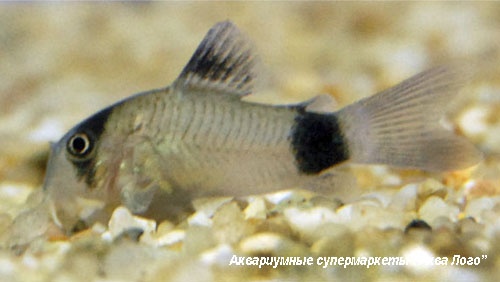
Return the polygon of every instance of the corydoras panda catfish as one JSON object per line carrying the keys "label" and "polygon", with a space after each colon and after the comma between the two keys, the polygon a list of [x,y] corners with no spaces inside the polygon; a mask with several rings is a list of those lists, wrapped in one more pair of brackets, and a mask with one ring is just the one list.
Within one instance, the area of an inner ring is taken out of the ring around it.
{"label": "corydoras panda catfish", "polygon": [[255,75],[255,57],[249,44],[232,23],[222,22],[215,25],[207,34],[177,79],[169,87],[137,94],[104,109],[77,125],[52,146],[44,187],[55,207],[56,219],[68,227],[85,214],[82,203],[96,200],[107,212],[122,203],[135,213],[146,213],[152,206],[161,207],[168,213],[171,206],[204,196],[240,196],[263,193],[294,187],[307,187],[316,179],[331,175],[331,168],[346,162],[366,164],[386,164],[392,166],[437,171],[461,169],[477,164],[480,157],[478,151],[468,142],[443,129],[438,123],[445,105],[457,92],[462,83],[462,72],[452,67],[438,67],[414,76],[387,90],[348,106],[336,112],[321,112],[317,110],[325,100],[325,95],[297,105],[276,106],[259,104],[242,101],[242,97],[251,93]]}

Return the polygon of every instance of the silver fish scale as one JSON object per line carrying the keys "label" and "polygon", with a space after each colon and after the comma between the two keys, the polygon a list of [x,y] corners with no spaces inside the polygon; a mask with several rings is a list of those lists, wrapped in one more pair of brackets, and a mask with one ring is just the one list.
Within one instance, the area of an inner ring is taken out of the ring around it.
{"label": "silver fish scale", "polygon": [[[157,159],[172,185],[181,187],[202,186],[206,191],[217,188],[219,192],[237,183],[244,183],[259,186],[263,190],[283,182],[283,178],[298,175],[288,138],[293,124],[296,113],[292,108],[267,106],[250,103],[241,103],[238,97],[208,93],[183,93],[170,89],[135,97],[136,99],[120,105],[114,109],[114,116],[119,117],[127,116],[136,121],[132,128],[137,127],[138,123],[143,124],[141,128],[126,138],[133,140],[150,140],[158,154]],[[125,132],[134,131],[125,128]],[[212,177],[220,174],[220,178]]]}
{"label": "silver fish scale", "polygon": [[219,100],[209,96],[201,96],[208,94],[190,93],[179,95],[172,93],[157,103],[165,104],[163,113],[159,112],[153,115],[146,127],[156,134],[150,136],[157,142],[168,142],[172,144],[180,143],[198,146],[212,150],[228,149],[233,150],[245,150],[276,146],[282,143],[287,146],[286,141],[295,116],[295,112],[285,107],[277,111],[277,107],[272,107],[240,102],[234,99],[221,96]]}

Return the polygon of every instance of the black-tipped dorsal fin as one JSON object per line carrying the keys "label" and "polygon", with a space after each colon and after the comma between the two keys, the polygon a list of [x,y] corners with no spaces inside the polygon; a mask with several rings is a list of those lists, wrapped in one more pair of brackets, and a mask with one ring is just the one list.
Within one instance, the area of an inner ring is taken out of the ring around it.
{"label": "black-tipped dorsal fin", "polygon": [[253,49],[250,43],[234,24],[228,21],[224,21],[216,24],[210,29],[185,67],[177,79],[174,83],[174,87],[179,89],[204,90],[208,92],[227,93],[243,96],[251,93],[255,75],[254,70],[256,57],[253,52]]}

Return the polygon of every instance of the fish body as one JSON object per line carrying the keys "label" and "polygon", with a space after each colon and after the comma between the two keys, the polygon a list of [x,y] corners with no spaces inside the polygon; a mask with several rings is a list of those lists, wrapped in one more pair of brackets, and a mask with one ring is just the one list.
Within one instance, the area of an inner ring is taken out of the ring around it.
{"label": "fish body", "polygon": [[136,213],[146,213],[155,207],[155,212],[172,213],[170,207],[181,206],[198,196],[239,196],[265,193],[293,187],[313,187],[318,179],[333,178],[332,168],[347,162],[360,163],[375,163],[429,170],[452,170],[468,167],[478,162],[481,156],[471,144],[441,128],[438,121],[447,102],[456,94],[462,83],[462,73],[450,67],[435,68],[417,75],[394,87],[334,112],[325,112],[320,109],[329,97],[321,96],[297,105],[273,106],[242,101],[242,97],[252,93],[255,79],[255,56],[247,40],[231,22],[223,22],[215,25],[205,37],[191,59],[173,84],[165,88],[137,94],[106,108],[78,124],[52,146],[44,187],[54,205],[57,222],[69,227],[86,213],[80,207],[84,201],[95,200],[101,204],[100,209],[106,211],[123,204]]}

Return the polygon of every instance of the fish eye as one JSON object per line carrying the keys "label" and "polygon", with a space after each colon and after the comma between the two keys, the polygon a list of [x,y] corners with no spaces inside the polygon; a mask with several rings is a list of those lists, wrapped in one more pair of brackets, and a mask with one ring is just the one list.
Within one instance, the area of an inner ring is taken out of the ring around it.
{"label": "fish eye", "polygon": [[68,140],[67,145],[68,152],[72,155],[76,157],[84,157],[90,153],[93,147],[90,139],[88,135],[84,133],[76,133]]}

